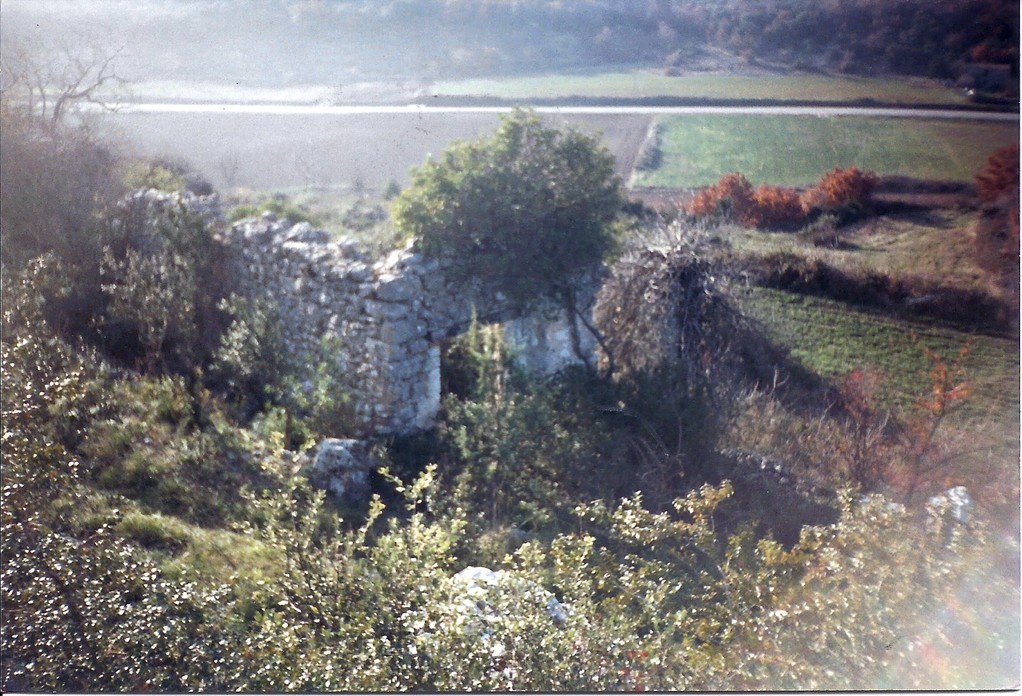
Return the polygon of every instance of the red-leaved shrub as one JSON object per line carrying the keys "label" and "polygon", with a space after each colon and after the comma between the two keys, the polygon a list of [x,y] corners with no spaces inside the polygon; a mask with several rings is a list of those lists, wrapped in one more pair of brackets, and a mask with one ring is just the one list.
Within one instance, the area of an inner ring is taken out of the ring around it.
{"label": "red-leaved shrub", "polygon": [[842,169],[837,167],[824,174],[816,185],[809,189],[803,194],[802,201],[803,208],[807,213],[811,210],[832,211],[848,206],[864,206],[867,200],[878,182],[878,178],[874,172],[861,170],[854,166]]}

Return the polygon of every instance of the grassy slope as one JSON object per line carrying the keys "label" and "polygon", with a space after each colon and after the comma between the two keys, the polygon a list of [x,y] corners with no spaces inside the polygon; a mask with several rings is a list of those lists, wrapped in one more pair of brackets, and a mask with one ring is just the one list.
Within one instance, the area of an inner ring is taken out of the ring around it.
{"label": "grassy slope", "polygon": [[995,148],[1018,141],[1018,127],[1014,124],[856,117],[768,117],[752,115],[722,116],[673,116],[662,120],[662,162],[656,170],[635,173],[631,185],[681,188],[711,184],[727,172],[741,171],[753,182],[780,185],[804,185],[817,180],[822,173],[834,167],[854,165],[879,172],[935,179],[971,179]]}
{"label": "grassy slope", "polygon": [[[856,367],[873,367],[888,375],[890,387],[886,396],[904,404],[909,395],[918,395],[919,377],[928,367],[927,359],[911,337],[915,332],[924,345],[950,360],[968,339],[974,343],[966,364],[979,386],[971,410],[973,414],[992,412],[1018,420],[1019,400],[1019,349],[1017,340],[969,334],[930,323],[894,319],[877,310],[860,309],[843,303],[763,288],[753,288],[742,301],[747,310],[764,323],[774,338],[790,348],[807,366],[827,376],[844,374]],[[939,285],[984,290],[990,276],[976,266],[973,251],[973,228],[979,212],[956,209],[935,209],[871,217],[842,229],[843,249],[812,247],[795,234],[726,227],[728,247],[736,256],[759,256],[781,251],[820,260],[849,272],[870,270],[896,277],[914,276]]]}
{"label": "grassy slope", "polygon": [[638,97],[650,96],[699,97],[722,99],[766,99],[843,101],[870,99],[886,102],[947,104],[960,103],[965,99],[956,91],[925,80],[902,80],[890,78],[856,78],[794,73],[787,75],[746,75],[726,73],[699,73],[669,76],[658,70],[640,69],[626,72],[608,72],[582,75],[554,74],[523,77],[484,79],[438,82],[429,91],[441,95],[475,95],[511,98],[545,98],[571,96]]}
{"label": "grassy slope", "polygon": [[[961,483],[972,489],[989,513],[997,515],[1010,531],[1017,525],[1020,391],[1019,340],[964,332],[937,323],[897,319],[878,311],[821,298],[752,286],[737,297],[743,310],[761,322],[770,337],[790,350],[790,355],[812,370],[833,379],[859,368],[878,374],[881,379],[876,395],[884,405],[906,410],[927,393],[931,363],[921,346],[931,349],[951,364],[965,344],[970,344],[963,366],[973,392],[961,410],[953,414],[943,427],[951,458],[942,473],[946,486]],[[898,277],[913,276],[964,289],[984,289],[989,276],[974,266],[972,228],[979,212],[954,209],[937,209],[870,218],[845,229],[846,249],[825,249],[808,246],[796,235],[737,229],[726,230],[731,251],[738,255],[760,255],[780,251],[819,258],[837,267],[852,271],[868,269]]]}
{"label": "grassy slope", "polygon": [[969,334],[928,323],[894,319],[879,312],[856,308],[836,301],[755,287],[741,301],[743,308],[763,323],[771,337],[790,348],[793,356],[810,368],[826,376],[839,376],[857,368],[876,369],[886,378],[881,396],[890,403],[906,406],[921,395],[920,386],[925,387],[930,362],[916,341],[950,361],[968,340],[972,342],[964,366],[975,383],[974,397],[966,411],[969,416],[996,420],[1005,424],[1018,423],[1019,401],[1019,376],[1018,343],[1011,339]]}
{"label": "grassy slope", "polygon": [[793,253],[812,258],[818,258],[835,267],[850,272],[872,271],[897,276],[911,275],[938,284],[965,289],[987,289],[988,274],[976,265],[972,228],[976,220],[976,213],[955,209],[935,209],[931,210],[872,217],[842,228],[843,247],[838,249],[807,246],[800,237],[790,234],[739,228],[728,228],[727,240],[736,253],[742,255],[763,255],[776,252]]}
{"label": "grassy slope", "polygon": [[876,312],[857,309],[834,301],[755,287],[741,302],[743,310],[761,321],[772,339],[790,348],[792,357],[825,376],[838,377],[858,368],[877,373],[882,378],[876,394],[883,404],[909,411],[915,399],[925,397],[931,363],[919,345],[931,349],[951,364],[966,341],[972,341],[963,365],[973,391],[961,410],[952,413],[942,426],[941,441],[947,444],[949,455],[938,474],[944,486],[964,484],[976,495],[981,507],[1017,539],[1019,476],[1019,345],[1017,341],[980,335],[972,335],[931,324],[896,320]]}

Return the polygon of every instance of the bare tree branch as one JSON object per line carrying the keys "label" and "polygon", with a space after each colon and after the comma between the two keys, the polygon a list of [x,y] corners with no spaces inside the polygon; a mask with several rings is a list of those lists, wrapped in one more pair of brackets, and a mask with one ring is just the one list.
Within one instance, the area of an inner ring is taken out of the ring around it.
{"label": "bare tree branch", "polygon": [[69,116],[80,112],[82,105],[91,104],[112,111],[114,107],[106,90],[113,85],[122,85],[128,82],[117,74],[114,63],[123,49],[110,51],[95,45],[68,44],[57,50],[50,50],[45,42],[33,42],[31,50],[23,41],[4,47],[0,56],[3,108],[6,113],[19,113],[32,118],[38,118],[43,128],[52,133],[65,125]]}

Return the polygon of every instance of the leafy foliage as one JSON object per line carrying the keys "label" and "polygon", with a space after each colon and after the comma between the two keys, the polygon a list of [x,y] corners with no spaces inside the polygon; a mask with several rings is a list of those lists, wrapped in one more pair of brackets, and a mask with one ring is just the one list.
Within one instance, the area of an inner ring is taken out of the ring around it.
{"label": "leafy foliage", "polygon": [[1017,195],[1019,184],[1019,145],[1015,145],[998,149],[990,157],[985,167],[975,177],[977,186],[981,200],[990,204],[1003,195]]}
{"label": "leafy foliage", "polygon": [[[935,634],[929,616],[951,604],[968,612],[958,598],[975,573],[984,579],[982,606],[1005,606],[1018,593],[991,567],[990,543],[981,522],[957,523],[937,506],[924,524],[882,498],[843,497],[841,517],[834,525],[808,528],[792,548],[742,532],[727,538],[720,533],[721,508],[732,494],[731,485],[701,486],[654,514],[639,494],[560,507],[563,522],[552,527],[533,516],[533,532],[508,555],[485,559],[504,572],[502,583],[479,596],[462,594],[451,574],[471,560],[483,541],[474,504],[488,478],[479,475],[463,487],[441,487],[435,466],[408,484],[390,477],[401,504],[389,515],[375,498],[365,518],[345,525],[328,502],[295,469],[280,430],[265,439],[237,433],[272,484],[250,491],[236,510],[238,530],[278,554],[270,575],[248,582],[249,569],[235,570],[227,584],[208,580],[202,567],[170,577],[156,560],[189,540],[182,526],[157,525],[160,516],[98,506],[87,473],[98,465],[93,449],[59,444],[54,408],[74,422],[82,442],[107,418],[150,403],[149,423],[187,418],[187,398],[127,396],[108,391],[112,404],[95,404],[88,386],[93,368],[61,342],[31,339],[33,297],[22,291],[5,307],[3,416],[5,457],[3,521],[4,679],[9,688],[164,690],[448,690],[525,688],[530,690],[824,688],[978,683],[966,673],[940,677],[926,671],[925,651],[960,651],[952,626]],[[510,392],[495,343],[475,339],[497,364],[478,358],[479,380],[467,390],[489,407],[500,430],[464,429],[480,446],[467,449],[475,467],[490,461],[522,482],[536,475],[535,466],[575,456],[582,474],[586,449],[570,455],[585,417],[570,421],[554,407],[564,399]],[[984,616],[983,630],[1009,642],[1014,627]],[[152,427],[130,439],[167,437]],[[222,480],[204,482],[205,496],[222,488]],[[168,441],[184,447],[187,428]],[[550,596],[564,609],[551,614]],[[565,491],[582,489],[564,478]],[[226,462],[230,453],[209,453]]]}
{"label": "leafy foliage", "polygon": [[133,329],[141,345],[143,358],[148,371],[170,368],[186,374],[207,364],[222,330],[218,305],[230,283],[222,271],[223,253],[205,220],[187,208],[183,201],[155,205],[136,197],[120,206],[119,214],[110,223],[109,240],[103,264],[104,290],[111,299],[103,320],[112,327],[125,322]]}
{"label": "leafy foliage", "polygon": [[19,265],[42,253],[52,252],[71,269],[96,267],[102,254],[101,239],[96,235],[98,216],[110,209],[123,189],[115,174],[113,154],[89,132],[65,127],[52,132],[37,119],[27,115],[10,112],[5,103],[0,113],[4,125],[0,134],[0,202],[4,263]]}
{"label": "leafy foliage", "polygon": [[752,196],[752,204],[747,214],[747,223],[755,227],[762,228],[781,228],[799,224],[804,218],[803,204],[801,195],[794,189],[763,184],[756,188]]}
{"label": "leafy foliage", "polygon": [[321,227],[323,223],[317,215],[291,200],[285,194],[275,194],[253,202],[247,202],[236,205],[228,213],[228,220],[233,222],[245,218],[258,216],[268,211],[280,218],[285,218],[293,223],[308,222],[315,227]]}
{"label": "leafy foliage", "polygon": [[1018,271],[1015,262],[1019,246],[1019,148],[1017,144],[999,149],[992,154],[983,169],[976,175],[975,179],[980,199],[995,211],[990,220],[977,228],[977,249],[983,262],[989,247],[995,247],[1003,262],[995,265],[1006,268],[1009,277]]}
{"label": "leafy foliage", "polygon": [[699,217],[716,215],[733,216],[740,221],[752,201],[752,185],[739,171],[724,176],[715,184],[700,190],[689,204],[687,209],[690,214]]}
{"label": "leafy foliage", "polygon": [[398,227],[416,237],[424,254],[449,259],[449,274],[460,280],[477,278],[521,304],[531,304],[541,297],[566,298],[577,275],[602,260],[616,246],[612,223],[622,204],[620,182],[613,172],[613,158],[593,137],[575,130],[561,131],[545,127],[536,115],[519,109],[505,118],[491,139],[459,143],[448,148],[438,161],[430,160],[414,172],[412,184],[396,199],[393,212]]}

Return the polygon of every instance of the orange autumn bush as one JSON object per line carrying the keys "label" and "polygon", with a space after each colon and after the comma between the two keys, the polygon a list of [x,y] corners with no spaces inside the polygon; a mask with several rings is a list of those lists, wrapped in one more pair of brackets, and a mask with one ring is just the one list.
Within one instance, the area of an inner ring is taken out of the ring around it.
{"label": "orange autumn bush", "polygon": [[747,211],[742,222],[760,228],[774,228],[801,224],[805,218],[805,214],[799,192],[795,188],[761,185],[753,193],[752,204]]}
{"label": "orange autumn bush", "polygon": [[782,228],[800,225],[814,212],[830,212],[863,207],[879,179],[873,172],[865,172],[853,166],[844,169],[836,168],[824,174],[816,185],[801,193],[796,188],[762,185],[754,189],[745,176],[738,172],[725,175],[716,184],[706,187],[697,193],[687,208],[687,212],[695,217],[726,216],[741,224],[761,228]]}
{"label": "orange autumn bush", "polygon": [[[996,150],[989,158],[982,170],[975,175],[976,188],[981,201],[999,214],[992,215],[976,239],[983,247],[995,238],[1004,240],[999,246],[999,256],[1011,259],[1017,257],[1019,245],[1019,145],[1015,144]],[[994,222],[992,233],[988,226]]]}
{"label": "orange autumn bush", "polygon": [[688,213],[698,217],[702,217],[725,214],[729,213],[741,222],[742,213],[749,207],[753,194],[752,184],[739,172],[734,172],[723,176],[717,183],[699,191],[688,207]]}
{"label": "orange autumn bush", "polygon": [[802,197],[802,205],[807,214],[812,210],[833,211],[849,206],[863,206],[878,183],[878,178],[874,172],[861,170],[854,166],[842,169],[837,167],[824,174],[816,185],[807,190]]}

